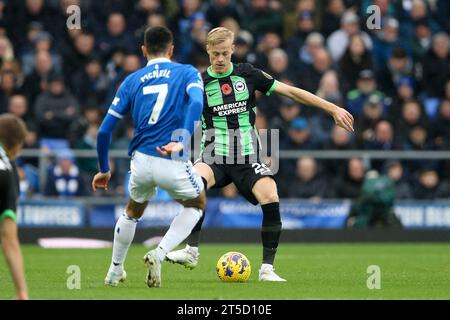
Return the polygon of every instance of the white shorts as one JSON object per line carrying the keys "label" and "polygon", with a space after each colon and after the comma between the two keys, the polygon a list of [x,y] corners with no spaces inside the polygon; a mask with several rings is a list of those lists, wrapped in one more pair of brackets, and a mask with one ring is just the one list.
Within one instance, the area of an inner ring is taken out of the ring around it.
{"label": "white shorts", "polygon": [[190,161],[188,162],[167,159],[148,155],[135,151],[130,163],[131,173],[128,187],[130,196],[135,202],[141,203],[151,200],[155,194],[157,186],[168,192],[174,199],[181,200],[185,200],[197,198],[200,194],[204,187],[201,177]]}

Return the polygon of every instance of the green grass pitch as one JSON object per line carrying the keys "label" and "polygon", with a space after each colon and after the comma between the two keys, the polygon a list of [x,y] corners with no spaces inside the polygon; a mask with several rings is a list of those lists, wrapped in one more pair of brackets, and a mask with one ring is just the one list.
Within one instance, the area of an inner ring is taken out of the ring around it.
{"label": "green grass pitch", "polygon": [[[43,249],[36,246],[23,246],[23,251],[26,262],[26,273],[31,299],[243,299],[247,300],[258,299],[450,299],[450,244],[282,244],[279,249],[275,265],[277,272],[289,281],[285,283],[262,283],[258,281],[258,271],[261,259],[261,247],[257,244],[224,244],[220,245],[204,244],[201,248],[200,264],[193,270],[187,270],[181,266],[164,263],[162,270],[162,288],[147,288],[144,282],[145,268],[141,259],[147,250],[144,246],[135,245],[131,247],[125,266],[128,274],[128,280],[116,288],[104,287],[103,280],[110,263],[111,249]],[[240,251],[249,258],[252,268],[252,273],[247,283],[224,283],[219,280],[215,271],[216,262],[221,255],[229,251]],[[0,299],[11,299],[14,295],[13,286],[3,258],[0,258]],[[81,289],[69,290],[66,284],[70,275],[66,272],[69,265],[78,265],[81,271]],[[371,265],[378,265],[381,271],[381,289],[367,289],[368,274],[366,269]]]}

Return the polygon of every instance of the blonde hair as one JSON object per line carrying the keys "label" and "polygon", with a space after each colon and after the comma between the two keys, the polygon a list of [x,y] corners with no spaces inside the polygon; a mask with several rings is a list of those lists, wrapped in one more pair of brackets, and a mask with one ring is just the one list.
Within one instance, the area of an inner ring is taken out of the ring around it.
{"label": "blonde hair", "polygon": [[213,29],[208,33],[207,41],[207,45],[210,46],[216,45],[226,41],[226,40],[230,39],[233,44],[234,40],[234,33],[230,30],[226,28],[222,27],[218,27]]}
{"label": "blonde hair", "polygon": [[14,54],[13,47],[10,41],[7,37],[3,36],[0,36],[0,46],[4,47],[1,49],[5,52],[4,53],[2,57],[4,61],[10,61],[14,59]]}

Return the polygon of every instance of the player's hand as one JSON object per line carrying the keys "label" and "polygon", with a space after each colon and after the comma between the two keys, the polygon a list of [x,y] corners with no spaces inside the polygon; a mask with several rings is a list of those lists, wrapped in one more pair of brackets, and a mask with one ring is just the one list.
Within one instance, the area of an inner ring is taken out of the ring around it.
{"label": "player's hand", "polygon": [[346,110],[342,108],[338,107],[337,107],[335,111],[332,114],[333,117],[336,124],[337,125],[341,127],[350,132],[354,132],[353,124],[354,120],[353,116]]}
{"label": "player's hand", "polygon": [[101,188],[107,190],[108,190],[108,183],[111,178],[111,174],[109,170],[108,172],[104,173],[98,172],[94,177],[92,183],[92,188],[94,192],[95,192],[97,188]]}
{"label": "player's hand", "polygon": [[160,154],[164,156],[168,156],[174,153],[180,152],[183,148],[183,144],[179,142],[170,142],[170,143],[164,146],[160,147],[156,147],[156,149]]}

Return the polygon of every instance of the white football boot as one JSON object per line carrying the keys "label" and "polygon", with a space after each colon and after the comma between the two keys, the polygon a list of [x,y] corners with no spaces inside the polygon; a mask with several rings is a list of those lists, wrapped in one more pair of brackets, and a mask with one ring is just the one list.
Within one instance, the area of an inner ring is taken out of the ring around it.
{"label": "white football boot", "polygon": [[161,285],[161,262],[156,252],[156,250],[150,250],[144,257],[144,262],[148,269],[146,277],[146,284],[150,287],[160,287]]}
{"label": "white football boot", "polygon": [[124,271],[123,269],[121,273],[116,272],[111,269],[110,269],[107,274],[104,281],[105,285],[111,286],[114,287],[118,286],[119,283],[125,281],[127,276],[125,269]]}
{"label": "white football boot", "polygon": [[187,246],[183,249],[175,251],[169,252],[166,257],[166,260],[172,263],[177,263],[182,265],[187,268],[192,270],[193,269],[197,266],[198,262],[199,256],[198,250],[196,250],[188,245],[185,245]]}
{"label": "white football boot", "polygon": [[272,265],[268,264],[262,264],[261,268],[259,271],[259,281],[263,281],[280,282],[285,282],[288,281],[284,279],[277,275],[274,271],[275,270]]}

